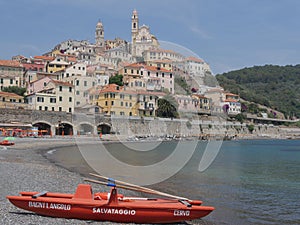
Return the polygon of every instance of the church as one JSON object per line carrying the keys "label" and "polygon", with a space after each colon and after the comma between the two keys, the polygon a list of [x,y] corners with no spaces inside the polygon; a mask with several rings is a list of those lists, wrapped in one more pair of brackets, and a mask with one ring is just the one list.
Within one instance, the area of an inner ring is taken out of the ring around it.
{"label": "church", "polygon": [[140,28],[139,25],[139,21],[138,14],[137,10],[133,10],[131,22],[131,26],[132,46],[132,56],[137,57],[142,57],[142,55],[145,50],[149,50],[151,48],[159,48],[159,43],[156,37],[150,33],[150,30],[148,26],[144,25],[143,24]]}

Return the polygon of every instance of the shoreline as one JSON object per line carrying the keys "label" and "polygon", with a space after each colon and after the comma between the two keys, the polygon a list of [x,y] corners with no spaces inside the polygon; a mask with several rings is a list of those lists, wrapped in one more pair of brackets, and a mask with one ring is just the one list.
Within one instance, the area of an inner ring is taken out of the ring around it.
{"label": "shoreline", "polygon": [[[47,153],[52,150],[68,147],[75,147],[76,143],[73,138],[16,138],[14,146],[10,146],[5,149],[0,149],[0,169],[2,172],[1,187],[1,203],[0,210],[1,216],[0,223],[4,225],[27,224],[42,224],[46,225],[55,224],[61,225],[65,224],[80,225],[86,224],[89,222],[84,220],[45,217],[18,208],[11,204],[6,198],[7,195],[17,195],[21,191],[45,191],[67,193],[74,193],[76,188],[79,183],[84,183],[85,173],[79,170],[77,171],[69,168],[48,157]],[[108,192],[109,188],[95,184],[91,184],[94,192],[103,191]],[[188,221],[187,224],[212,225],[216,224],[209,221],[197,220],[199,221]],[[119,223],[93,221],[93,224],[117,224]],[[120,193],[125,194],[133,192],[120,189]],[[86,142],[90,143],[91,139],[87,137]],[[114,143],[111,141],[107,141],[103,143]]]}

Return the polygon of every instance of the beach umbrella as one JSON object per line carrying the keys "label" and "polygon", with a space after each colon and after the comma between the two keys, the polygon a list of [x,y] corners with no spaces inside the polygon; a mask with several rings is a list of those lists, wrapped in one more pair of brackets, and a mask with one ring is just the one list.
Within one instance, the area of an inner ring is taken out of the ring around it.
{"label": "beach umbrella", "polygon": [[15,140],[15,137],[5,137],[4,140],[9,140],[10,141]]}

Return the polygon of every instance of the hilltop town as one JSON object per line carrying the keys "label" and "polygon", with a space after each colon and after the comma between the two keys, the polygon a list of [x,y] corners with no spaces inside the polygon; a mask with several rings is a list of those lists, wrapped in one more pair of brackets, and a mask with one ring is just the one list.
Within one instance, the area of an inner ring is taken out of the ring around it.
{"label": "hilltop town", "polygon": [[[58,44],[50,51],[42,55],[31,57],[19,55],[15,56],[10,60],[0,60],[0,80],[1,92],[0,107],[4,110],[28,110],[41,113],[39,115],[46,118],[50,112],[57,113],[61,116],[55,118],[56,122],[51,122],[45,119],[26,119],[30,123],[36,121],[34,125],[40,130],[49,135],[59,134],[109,133],[113,130],[120,132],[117,128],[111,129],[113,124],[102,122],[96,129],[81,125],[70,131],[70,124],[74,118],[69,120],[61,114],[100,114],[106,117],[138,118],[144,121],[164,117],[172,120],[178,118],[187,120],[186,127],[193,126],[192,120],[196,117],[204,121],[214,121],[214,115],[236,116],[242,112],[240,100],[238,95],[226,92],[223,88],[217,85],[209,85],[204,81],[208,77],[213,78],[209,64],[202,59],[194,56],[186,56],[172,50],[161,48],[159,40],[150,32],[150,28],[145,25],[140,26],[138,12],[134,10],[131,17],[131,40],[126,40],[119,38],[112,40],[106,40],[104,26],[101,21],[97,22],[95,29],[95,39],[94,43],[84,40],[67,40]],[[24,96],[3,91],[10,87],[24,88]],[[4,116],[2,123],[9,122],[26,122],[24,121],[10,121]],[[211,122],[206,122],[207,127],[211,128]],[[253,122],[258,118],[249,117]],[[10,111],[6,111],[7,114],[15,114]],[[164,104],[163,98],[168,104]]]}

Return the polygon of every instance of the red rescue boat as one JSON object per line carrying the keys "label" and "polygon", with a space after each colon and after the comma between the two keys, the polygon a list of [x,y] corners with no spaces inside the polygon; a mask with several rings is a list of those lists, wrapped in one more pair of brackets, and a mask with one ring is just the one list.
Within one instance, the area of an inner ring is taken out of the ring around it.
{"label": "red rescue boat", "polygon": [[0,142],[0,145],[6,146],[10,146],[16,144],[13,142],[11,142],[7,140],[4,140]]}
{"label": "red rescue boat", "polygon": [[[108,186],[113,186],[110,193],[92,193],[91,185],[87,184],[79,184],[75,193],[76,194],[41,192],[21,192],[19,196],[7,196],[10,202],[16,206],[23,209],[34,212],[41,215],[55,217],[90,220],[105,221],[128,223],[171,223],[180,222],[202,218],[212,212],[215,208],[208,206],[202,206],[200,201],[196,201],[185,199],[172,199],[168,193],[168,198],[152,198],[126,197],[117,193],[117,187],[130,189],[134,186],[122,186],[114,183]],[[154,190],[138,186],[133,187],[140,187],[143,192],[149,193]],[[100,181],[88,180],[94,182],[98,183]]]}

